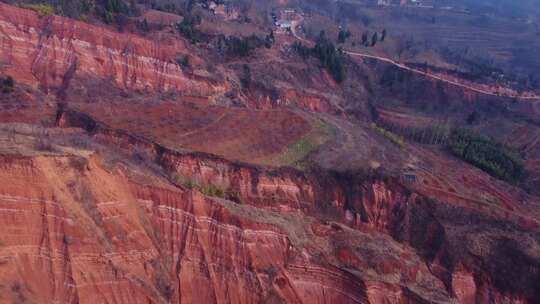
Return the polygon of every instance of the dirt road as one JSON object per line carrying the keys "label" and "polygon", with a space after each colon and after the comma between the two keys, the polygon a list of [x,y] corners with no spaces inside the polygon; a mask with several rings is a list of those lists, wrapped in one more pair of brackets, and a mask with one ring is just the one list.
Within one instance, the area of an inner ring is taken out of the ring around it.
{"label": "dirt road", "polygon": [[[353,51],[344,50],[345,53],[351,56],[359,57],[381,61],[395,66],[401,69],[409,71],[427,77],[469,90],[486,95],[503,97],[514,98],[525,100],[540,100],[540,95],[524,96],[517,94],[503,94],[490,91],[479,88],[472,85],[462,83],[442,77],[439,75],[434,74],[417,69],[409,67],[392,59]],[[303,23],[303,18],[301,15],[299,19],[292,22],[291,32],[296,39],[310,46],[314,45],[315,43],[298,35],[297,30],[298,26]]]}

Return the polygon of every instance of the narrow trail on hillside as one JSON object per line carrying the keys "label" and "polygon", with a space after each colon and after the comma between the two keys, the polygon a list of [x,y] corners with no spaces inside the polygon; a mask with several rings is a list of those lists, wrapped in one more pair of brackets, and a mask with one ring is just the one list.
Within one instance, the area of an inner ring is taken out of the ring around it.
{"label": "narrow trail on hillside", "polygon": [[[485,95],[510,98],[515,98],[525,100],[540,100],[540,95],[528,96],[522,96],[514,94],[501,94],[488,91],[452,80],[444,78],[438,75],[427,72],[417,69],[409,67],[392,59],[384,57],[372,55],[365,53],[344,50],[343,52],[351,56],[353,56],[381,61],[395,66],[401,69],[440,81]],[[302,37],[297,34],[297,27],[304,21],[303,16],[300,19],[292,22],[291,32],[296,39],[310,46],[315,43]]]}
{"label": "narrow trail on hillside", "polygon": [[230,109],[226,107],[226,109],[217,119],[212,122],[200,128],[193,130],[187,132],[179,135],[177,138],[183,138],[208,130],[213,127],[217,125],[230,113]]}
{"label": "narrow trail on hillside", "polygon": [[488,91],[455,81],[444,78],[438,75],[423,71],[418,69],[412,68],[388,58],[350,51],[345,50],[344,53],[352,56],[356,56],[364,58],[373,59],[385,62],[393,65],[399,68],[434,79],[456,86],[479,93],[487,95],[500,97],[515,98],[527,100],[540,100],[540,96],[536,95],[532,96],[525,96],[504,94],[500,94]]}

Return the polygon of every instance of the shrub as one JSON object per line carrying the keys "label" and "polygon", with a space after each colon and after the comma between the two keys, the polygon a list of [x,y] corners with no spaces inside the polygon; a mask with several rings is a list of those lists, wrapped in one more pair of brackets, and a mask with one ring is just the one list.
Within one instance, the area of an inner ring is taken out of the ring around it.
{"label": "shrub", "polygon": [[4,78],[0,78],[0,88],[3,93],[8,93],[12,92],[15,86],[15,80],[10,76],[8,76]]}
{"label": "shrub", "polygon": [[188,55],[182,56],[178,55],[176,59],[177,64],[183,68],[187,68],[186,69],[191,67],[191,63]]}
{"label": "shrub", "polygon": [[227,191],[219,186],[212,184],[202,184],[191,178],[179,175],[175,175],[175,182],[189,189],[196,190],[202,193],[207,196],[225,198]]}
{"label": "shrub", "polygon": [[200,31],[196,28],[201,22],[201,17],[197,15],[196,16],[190,15],[186,15],[181,22],[176,24],[176,29],[187,39],[192,43],[196,43],[201,41],[202,35]]}
{"label": "shrub", "polygon": [[221,188],[215,185],[211,184],[206,184],[208,185],[203,185],[199,190],[199,191],[208,196],[215,197],[224,198],[225,194],[225,191]]}

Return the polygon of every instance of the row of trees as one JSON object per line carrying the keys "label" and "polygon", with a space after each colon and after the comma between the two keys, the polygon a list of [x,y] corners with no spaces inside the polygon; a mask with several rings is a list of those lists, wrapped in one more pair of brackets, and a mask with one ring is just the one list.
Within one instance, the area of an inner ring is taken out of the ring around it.
{"label": "row of trees", "polygon": [[383,30],[380,35],[380,37],[378,32],[374,32],[371,37],[371,39],[369,39],[369,32],[364,32],[362,35],[361,40],[361,44],[364,46],[370,46],[372,47],[376,45],[378,41],[382,42],[386,39],[387,33],[386,29],[383,29]]}
{"label": "row of trees", "polygon": [[390,124],[379,121],[379,124],[388,130],[410,140],[420,143],[434,145],[447,144],[451,133],[452,129],[450,125],[446,123],[442,123],[434,124],[430,126],[426,127],[404,127],[401,125]]}
{"label": "row of trees", "polygon": [[223,49],[228,56],[233,57],[246,57],[251,55],[255,49],[259,48],[264,47],[270,48],[273,42],[273,32],[264,38],[259,37],[255,35],[252,35],[244,37],[228,36],[230,37],[222,37],[220,40],[221,49]]}
{"label": "row of trees", "polygon": [[[370,37],[369,32],[363,32],[361,38],[361,45],[366,46],[366,47],[370,46],[372,47],[376,45],[378,41],[383,42],[386,38],[387,34],[387,30],[383,29],[381,33],[375,32]],[[338,34],[337,44],[344,44],[348,39],[352,37],[352,33],[348,30],[341,29]],[[356,45],[356,42],[353,42],[353,45]]]}
{"label": "row of trees", "polygon": [[509,182],[518,182],[523,178],[524,172],[524,168],[520,157],[509,148],[497,142],[493,139],[475,133],[469,129],[459,128],[454,128],[448,123],[444,122],[425,127],[405,127],[386,123],[379,121],[380,126],[389,132],[423,144],[438,145],[445,146],[451,153],[469,163],[479,168],[493,176]]}

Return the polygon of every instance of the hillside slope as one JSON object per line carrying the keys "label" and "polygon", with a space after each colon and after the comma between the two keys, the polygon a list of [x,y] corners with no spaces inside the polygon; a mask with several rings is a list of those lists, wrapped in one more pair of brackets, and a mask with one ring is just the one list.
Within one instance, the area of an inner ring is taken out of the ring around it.
{"label": "hillside slope", "polygon": [[[258,48],[248,57],[223,57],[213,37],[206,43],[193,44],[167,29],[144,34],[135,31],[122,33],[103,25],[93,25],[58,16],[41,16],[31,10],[0,4],[0,169],[0,303],[476,303],[540,303],[540,200],[535,191],[526,191],[526,185],[537,185],[535,167],[538,143],[534,103],[487,97],[416,75],[404,75],[388,69],[399,80],[387,87],[379,82],[388,65],[342,58],[349,74],[343,83],[336,82],[316,58],[302,59],[291,50],[296,37],[280,32],[271,48]],[[459,124],[475,109],[480,117],[492,112],[492,117],[472,126],[483,132],[503,128],[513,146],[523,146],[529,176],[522,182],[513,183],[496,178],[449,153],[436,135],[428,145],[424,140],[429,127],[441,125],[443,110],[449,113],[444,124]],[[536,136],[511,136],[517,125]],[[421,140],[406,135],[406,130],[423,130]],[[189,56],[190,66],[177,61]],[[423,103],[429,98],[431,110]],[[15,78],[10,85],[6,75]]]}

